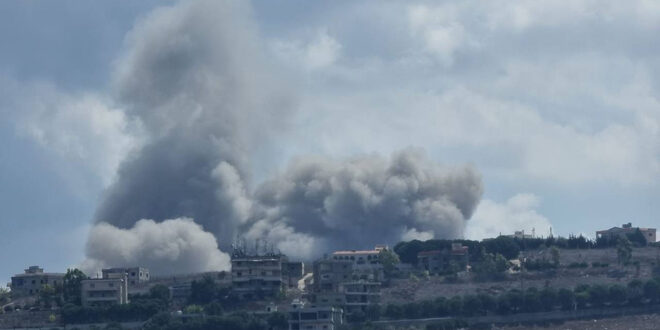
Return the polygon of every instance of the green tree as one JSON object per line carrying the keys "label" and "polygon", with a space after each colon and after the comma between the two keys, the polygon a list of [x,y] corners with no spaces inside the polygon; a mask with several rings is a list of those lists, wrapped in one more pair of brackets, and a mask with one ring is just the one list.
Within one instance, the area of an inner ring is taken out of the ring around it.
{"label": "green tree", "polygon": [[588,289],[589,295],[589,303],[593,306],[603,306],[609,299],[609,291],[608,287],[600,284],[595,284]]}
{"label": "green tree", "polygon": [[209,303],[215,299],[217,295],[218,291],[218,286],[214,280],[211,276],[205,276],[202,280],[198,281],[196,280],[191,283],[191,294],[189,299],[189,303],[194,304],[199,304],[204,305]]}
{"label": "green tree", "polygon": [[10,301],[10,297],[11,298],[9,289],[5,288],[0,288],[0,305],[3,305]]}
{"label": "green tree", "polygon": [[164,285],[160,284],[158,284],[150,288],[149,293],[150,298],[159,300],[164,301],[168,301],[170,297],[170,293],[168,287]]}
{"label": "green tree", "polygon": [[580,291],[575,293],[575,301],[578,309],[582,309],[586,308],[588,303],[590,300],[590,296],[588,292],[589,291]]}
{"label": "green tree", "polygon": [[219,316],[223,315],[224,310],[221,304],[216,301],[214,301],[203,307],[206,315]]}
{"label": "green tree", "polygon": [[77,305],[81,305],[81,282],[89,278],[81,270],[77,269],[68,269],[63,279],[62,293],[65,301],[66,302],[72,303]]}
{"label": "green tree", "polygon": [[553,309],[558,302],[558,296],[557,291],[550,287],[546,287],[548,288],[545,288],[539,292],[539,299],[542,306],[544,310],[549,311]]}
{"label": "green tree", "polygon": [[562,310],[573,310],[574,308],[575,300],[575,296],[574,292],[568,289],[564,288],[563,288],[558,291],[558,293],[557,298]]}
{"label": "green tree", "polygon": [[52,303],[57,299],[58,293],[55,287],[52,286],[48,284],[43,284],[39,292],[39,300],[42,305],[47,308],[51,307]]}
{"label": "green tree", "polygon": [[532,287],[525,291],[524,298],[524,310],[528,312],[539,312],[542,308],[541,302],[538,290]]}
{"label": "green tree", "polygon": [[267,321],[268,324],[272,329],[277,330],[284,330],[288,329],[288,318],[286,313],[280,312],[273,312],[268,316]]}
{"label": "green tree", "polygon": [[643,284],[644,283],[639,280],[635,279],[628,283],[627,294],[628,300],[631,305],[640,305],[644,296],[643,288]]}
{"label": "green tree", "polygon": [[385,316],[391,319],[398,319],[402,318],[403,314],[403,309],[401,306],[394,304],[388,304],[386,308],[385,309]]}
{"label": "green tree", "polygon": [[660,299],[660,285],[657,280],[653,279],[649,279],[644,285],[644,295],[649,301],[653,303],[657,303]]}
{"label": "green tree", "polygon": [[627,298],[627,295],[626,288],[618,284],[615,284],[609,287],[609,295],[608,300],[614,305],[620,305],[624,304]]}
{"label": "green tree", "polygon": [[200,314],[204,312],[204,310],[202,306],[194,304],[193,304],[185,307],[183,311],[186,314]]}
{"label": "green tree", "polygon": [[618,260],[620,264],[627,264],[630,260],[632,256],[632,245],[630,241],[627,237],[620,237],[617,241],[617,254]]}
{"label": "green tree", "polygon": [[382,249],[379,254],[379,260],[383,267],[384,274],[389,277],[393,274],[397,266],[400,262],[399,256],[392,250],[388,249]]}
{"label": "green tree", "polygon": [[556,267],[558,267],[560,263],[560,252],[558,248],[553,246],[553,247],[550,248],[551,258],[552,256],[552,261]]}
{"label": "green tree", "polygon": [[477,295],[481,301],[482,308],[483,312],[487,313],[496,311],[497,306],[497,302],[495,298],[491,294],[481,293]]}
{"label": "green tree", "polygon": [[474,295],[466,295],[463,299],[463,314],[467,315],[468,316],[477,315],[481,312],[482,308],[482,304],[481,301],[478,296]]}

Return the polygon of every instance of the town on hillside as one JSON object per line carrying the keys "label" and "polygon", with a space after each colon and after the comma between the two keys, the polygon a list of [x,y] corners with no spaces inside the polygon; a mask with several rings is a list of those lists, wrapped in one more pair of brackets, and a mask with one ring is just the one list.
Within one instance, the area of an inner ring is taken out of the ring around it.
{"label": "town on hillside", "polygon": [[480,241],[462,240],[416,240],[368,248],[331,251],[313,262],[293,260],[269,246],[248,248],[245,241],[237,240],[231,253],[231,270],[166,276],[152,274],[144,265],[115,265],[96,274],[85,274],[76,268],[62,272],[49,272],[38,266],[31,266],[12,277],[7,290],[0,291],[0,329],[29,328],[70,329],[407,329],[514,328],[521,325],[572,322],[582,319],[605,319],[622,315],[649,314],[660,311],[660,250],[655,228],[638,228],[627,222],[621,226],[597,231],[593,240],[582,236],[556,237],[540,237],[520,231]]}

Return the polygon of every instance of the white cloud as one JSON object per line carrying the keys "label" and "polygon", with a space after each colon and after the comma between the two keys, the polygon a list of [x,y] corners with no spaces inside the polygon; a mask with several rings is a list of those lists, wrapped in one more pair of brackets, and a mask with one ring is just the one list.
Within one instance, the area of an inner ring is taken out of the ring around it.
{"label": "white cloud", "polygon": [[121,109],[114,108],[106,98],[97,94],[89,93],[70,94],[60,91],[50,84],[22,84],[23,94],[15,101],[22,110],[16,119],[18,133],[30,138],[68,162],[81,165],[100,179],[106,185],[111,182],[120,163],[132,149],[139,147],[141,140],[141,130],[139,122],[131,121]]}
{"label": "white cloud", "polygon": [[472,218],[468,223],[466,230],[466,238],[470,239],[479,240],[486,238],[495,237],[501,234],[506,235],[511,234],[515,231],[524,230],[526,234],[531,234],[534,230],[537,236],[547,236],[550,230],[551,224],[547,218],[537,212],[536,210],[540,204],[539,198],[533,194],[517,194],[502,204],[486,199],[481,202]]}
{"label": "white cloud", "polygon": [[271,47],[275,55],[282,61],[293,67],[299,67],[302,63],[302,67],[306,70],[311,71],[322,69],[332,65],[338,60],[341,55],[342,45],[334,38],[328,34],[328,30],[324,28],[319,30],[311,39],[306,42],[298,40],[275,40],[271,42]]}

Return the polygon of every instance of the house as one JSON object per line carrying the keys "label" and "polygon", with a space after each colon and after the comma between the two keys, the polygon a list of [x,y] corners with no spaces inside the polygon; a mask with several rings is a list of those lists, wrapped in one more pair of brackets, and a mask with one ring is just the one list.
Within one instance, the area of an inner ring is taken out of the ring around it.
{"label": "house", "polygon": [[315,306],[313,305],[308,307],[300,301],[294,300],[291,308],[289,312],[289,330],[333,330],[338,329],[343,323],[343,312],[341,308],[326,306]]}
{"label": "house", "polygon": [[128,281],[128,285],[129,289],[133,287],[148,283],[150,279],[149,269],[143,267],[139,267],[125,268],[120,267],[118,268],[112,268],[102,269],[103,278],[107,278],[109,274],[127,274]]}
{"label": "house", "polygon": [[596,231],[596,238],[605,238],[614,239],[619,237],[623,237],[629,234],[634,234],[638,229],[644,237],[648,243],[652,243],[656,242],[656,228],[648,228],[632,227],[632,225],[629,221],[628,223],[622,225],[622,227],[613,227],[606,230]]}
{"label": "house", "polygon": [[[418,253],[418,268],[433,273],[440,273],[465,270],[469,263],[469,254],[468,247],[458,243],[452,243],[451,248],[449,249],[440,250],[422,251]],[[457,269],[452,269],[453,267]]]}
{"label": "house", "polygon": [[105,306],[119,304],[119,305],[128,303],[128,277],[126,273],[106,273],[103,278],[89,279],[81,281],[81,294],[82,304],[84,307],[99,306]]}
{"label": "house", "polygon": [[368,305],[380,303],[380,289],[381,283],[377,281],[373,276],[366,276],[363,268],[357,268],[354,260],[342,258],[337,258],[333,255],[316,261],[313,266],[313,276],[314,280],[310,298],[312,302],[319,306],[323,306],[344,307],[347,313],[352,313],[359,310],[364,311]]}
{"label": "house", "polygon": [[250,255],[242,253],[234,253],[231,258],[232,274],[232,293],[240,298],[249,299],[253,299],[262,296],[273,296],[281,293],[286,282],[283,277],[283,265],[286,260],[285,256],[281,254],[270,253],[262,255]]}
{"label": "house", "polygon": [[45,273],[43,269],[38,266],[31,266],[25,269],[23,274],[17,274],[11,278],[11,292],[13,297],[19,297],[37,295],[45,284],[53,287],[62,285],[65,273]]}
{"label": "house", "polygon": [[363,270],[369,270],[378,269],[382,270],[382,265],[379,256],[381,251],[387,250],[387,246],[383,245],[378,245],[372,250],[346,250],[336,251],[332,253],[332,259],[337,260],[342,260],[349,261],[353,263],[353,267],[356,271]]}

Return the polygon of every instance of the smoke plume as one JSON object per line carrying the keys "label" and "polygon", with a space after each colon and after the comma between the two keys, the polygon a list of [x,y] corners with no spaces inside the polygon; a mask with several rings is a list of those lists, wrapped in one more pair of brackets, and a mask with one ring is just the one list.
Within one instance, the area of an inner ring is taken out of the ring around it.
{"label": "smoke plume", "polygon": [[105,223],[96,224],[91,231],[87,245],[87,259],[81,267],[91,275],[101,267],[125,266],[133,266],[138,265],[148,267],[153,274],[164,274],[182,272],[195,272],[225,270],[229,268],[229,256],[218,250],[216,238],[211,234],[205,231],[190,219],[181,218],[168,220],[158,223],[151,220],[139,220],[131,229],[121,229]]}
{"label": "smoke plume", "polygon": [[288,94],[276,88],[259,56],[256,28],[252,24],[250,9],[244,1],[192,1],[157,10],[137,25],[127,38],[126,50],[118,63],[115,84],[118,100],[125,108],[128,115],[141,121],[150,138],[145,146],[120,166],[118,179],[108,190],[96,213],[96,219],[121,228],[130,228],[138,219],[153,219],[157,221],[178,217],[190,217],[218,237],[221,246],[227,248],[238,225],[247,220],[251,205],[246,193],[245,180],[248,176],[246,151],[252,148],[273,129],[277,129],[290,107]]}
{"label": "smoke plume", "polygon": [[345,161],[321,158],[300,159],[289,166],[284,174],[261,185],[255,192],[255,198],[261,207],[261,217],[249,230],[249,237],[266,237],[287,254],[303,257],[311,257],[333,249],[370,247],[379,243],[397,242],[402,239],[433,237],[440,238],[451,238],[462,237],[466,220],[470,218],[482,194],[481,178],[471,167],[445,168],[427,159],[423,152],[410,149],[393,154],[390,159],[377,156],[363,156]]}
{"label": "smoke plume", "polygon": [[109,186],[95,215],[96,224],[91,233],[87,247],[88,267],[142,265],[150,267],[155,274],[228,268],[225,252],[236,235],[244,235],[250,239],[267,239],[292,257],[313,258],[330,249],[368,246],[416,237],[460,237],[482,194],[480,175],[470,167],[446,168],[430,161],[420,150],[404,150],[386,158],[375,156],[364,156],[346,160],[306,157],[293,161],[284,173],[250,189],[250,150],[262,145],[285,127],[294,103],[291,93],[274,80],[258,46],[259,40],[248,5],[242,1],[195,1],[156,10],[136,25],[127,38],[125,51],[118,61],[114,82],[115,96],[129,118],[140,123],[147,136],[143,146],[127,156],[120,166],[116,181]]}

